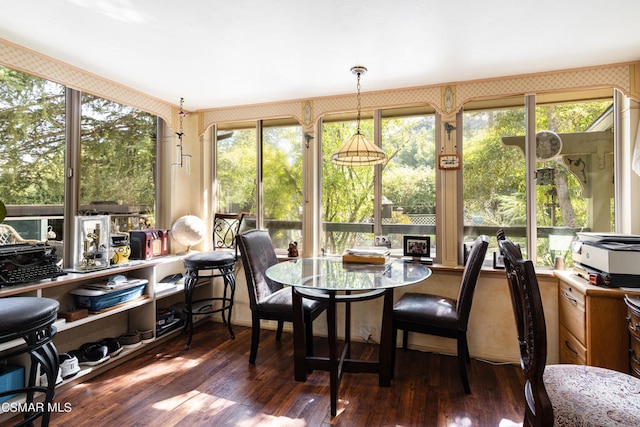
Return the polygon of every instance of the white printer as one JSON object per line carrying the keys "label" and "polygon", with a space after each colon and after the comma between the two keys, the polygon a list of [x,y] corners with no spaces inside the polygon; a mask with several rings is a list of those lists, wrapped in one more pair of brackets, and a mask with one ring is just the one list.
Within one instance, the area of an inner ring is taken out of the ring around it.
{"label": "white printer", "polygon": [[579,240],[573,243],[572,248],[575,273],[587,279],[591,283],[598,286],[640,288],[640,235],[633,235],[606,233],[599,233],[577,232]]}

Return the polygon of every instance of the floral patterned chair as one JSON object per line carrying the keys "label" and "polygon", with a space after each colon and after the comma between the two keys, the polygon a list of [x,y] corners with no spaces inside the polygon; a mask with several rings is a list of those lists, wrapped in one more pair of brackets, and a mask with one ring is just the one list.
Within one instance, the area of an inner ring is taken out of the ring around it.
{"label": "floral patterned chair", "polygon": [[505,237],[503,230],[499,230],[497,235],[501,253],[504,259],[516,321],[521,358],[521,366],[525,381],[524,392],[526,404],[524,422],[524,426],[640,426],[640,379],[617,371],[591,366],[564,364],[546,366],[547,351],[546,330],[542,301],[532,261],[523,259],[519,247]]}

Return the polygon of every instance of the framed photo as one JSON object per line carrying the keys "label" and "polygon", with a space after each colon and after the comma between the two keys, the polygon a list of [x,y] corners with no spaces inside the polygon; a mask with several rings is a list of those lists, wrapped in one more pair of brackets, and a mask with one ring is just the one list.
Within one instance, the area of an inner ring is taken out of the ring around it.
{"label": "framed photo", "polygon": [[374,246],[378,246],[377,247],[381,246],[389,248],[391,248],[392,244],[391,237],[387,235],[376,235],[374,239]]}
{"label": "framed photo", "polygon": [[430,236],[404,236],[404,248],[403,252],[404,256],[415,257],[430,257]]}
{"label": "framed photo", "polygon": [[499,252],[500,251],[494,251],[493,254],[493,268],[496,269],[505,269],[504,258]]}

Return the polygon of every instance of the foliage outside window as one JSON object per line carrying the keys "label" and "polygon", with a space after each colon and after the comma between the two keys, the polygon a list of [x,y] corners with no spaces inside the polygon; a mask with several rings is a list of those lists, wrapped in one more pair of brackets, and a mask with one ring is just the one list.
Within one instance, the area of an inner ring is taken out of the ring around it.
{"label": "foliage outside window", "polygon": [[536,187],[538,240],[538,264],[552,266],[557,255],[565,258],[565,265],[573,265],[571,243],[576,237],[576,231],[615,232],[614,215],[614,163],[613,150],[614,144],[612,122],[612,99],[590,101],[563,103],[552,103],[536,106],[536,126],[538,132],[547,130],[558,134],[562,142],[562,148],[557,156],[536,163],[538,178]]}
{"label": "foliage outside window", "polygon": [[87,94],[83,94],[81,114],[81,173],[80,198],[81,210],[88,213],[106,213],[112,216],[113,232],[126,232],[133,229],[154,228],[155,224],[156,152],[156,117],[133,108]]}
{"label": "foliage outside window", "polygon": [[397,255],[402,255],[403,241],[404,235],[427,235],[431,237],[431,255],[435,257],[436,228],[435,217],[436,198],[435,175],[435,115],[421,115],[417,116],[386,118],[382,120],[382,146],[389,158],[383,168],[382,177],[382,234],[391,236],[392,248]]}
{"label": "foliage outside window", "polygon": [[273,243],[276,248],[287,248],[290,242],[297,242],[298,248],[302,249],[302,197],[303,187],[302,164],[302,126],[269,126],[265,124],[263,128],[263,148],[262,152],[263,172],[264,227],[268,230]]}
{"label": "foliage outside window", "polygon": [[[509,108],[465,111],[463,115],[463,167],[464,241],[470,243],[483,233],[493,237],[497,228],[505,228],[510,238],[519,243],[526,257],[526,197],[525,160],[522,152],[515,147],[505,146],[501,139],[506,136],[519,135],[525,137],[525,118],[524,107]],[[491,238],[488,253],[498,250],[496,240]]]}
{"label": "foliage outside window", "polygon": [[[373,245],[374,189],[374,167],[368,166],[337,166],[330,161],[330,157],[347,140],[356,132],[356,121],[324,122],[322,132],[322,192],[323,196],[321,217],[323,221],[321,247],[326,254],[342,254],[346,248],[367,245]],[[363,120],[360,124],[361,132],[371,140],[373,134],[372,130],[373,122],[369,120]]]}
{"label": "foliage outside window", "polygon": [[[45,240],[48,230],[62,236],[63,221],[65,146],[65,90],[61,85],[4,67],[0,67],[0,196],[8,209],[8,221],[25,239]],[[40,217],[38,219],[24,220],[26,216]]]}
{"label": "foliage outside window", "polygon": [[216,156],[217,186],[216,191],[217,211],[225,213],[256,212],[256,128],[246,129],[222,130],[218,131],[216,147]]}

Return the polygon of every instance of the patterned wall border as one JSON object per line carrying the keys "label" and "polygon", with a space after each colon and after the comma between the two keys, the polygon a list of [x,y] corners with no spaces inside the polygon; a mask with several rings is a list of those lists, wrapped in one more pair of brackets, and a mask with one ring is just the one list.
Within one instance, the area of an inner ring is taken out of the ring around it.
{"label": "patterned wall border", "polygon": [[[592,67],[570,70],[446,84],[376,92],[363,92],[361,98],[363,109],[386,108],[421,105],[431,105],[446,118],[455,115],[465,103],[474,100],[529,94],[606,87],[617,88],[636,101],[640,101],[640,62]],[[305,126],[326,114],[353,111],[355,106],[354,93],[340,96],[325,97],[266,104],[232,107],[202,111],[202,128],[205,129],[216,123],[253,120],[284,117],[293,117]]]}
{"label": "patterned wall border", "polygon": [[44,55],[0,38],[0,64],[14,69],[56,82],[65,86],[121,103],[159,116],[170,123],[172,119],[172,105],[153,97],[125,86]]}
{"label": "patterned wall border", "polygon": [[[367,109],[422,105],[430,105],[445,116],[453,116],[467,101],[522,94],[604,87],[614,87],[640,102],[640,62],[635,62],[527,75],[383,91],[362,93],[362,108]],[[162,117],[175,128],[177,113],[176,106],[109,80],[5,40],[0,39],[0,64],[25,72],[86,92],[134,107]],[[217,123],[288,117],[293,117],[301,124],[309,126],[328,113],[354,111],[354,95],[350,93],[340,96],[324,97],[197,111],[198,127],[201,134],[210,126]]]}

